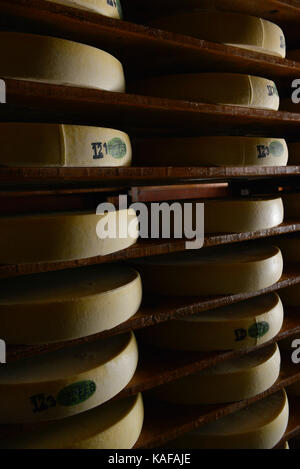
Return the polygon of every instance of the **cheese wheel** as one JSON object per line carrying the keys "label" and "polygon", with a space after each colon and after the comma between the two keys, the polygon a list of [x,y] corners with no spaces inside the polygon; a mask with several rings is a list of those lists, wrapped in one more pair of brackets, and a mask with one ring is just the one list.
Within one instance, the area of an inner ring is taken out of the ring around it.
{"label": "cheese wheel", "polygon": [[50,421],[75,415],[100,405],[118,394],[131,380],[136,370],[138,359],[138,353],[137,344],[133,333],[112,337],[96,342],[82,344],[24,360],[10,363],[0,368],[0,423],[20,423]]}
{"label": "cheese wheel", "polygon": [[[299,165],[300,163],[300,143],[298,142],[289,142],[288,147],[290,157],[289,162],[290,165]],[[293,105],[296,106],[298,105]]]}
{"label": "cheese wheel", "polygon": [[133,84],[131,90],[138,94],[183,100],[215,104],[242,106],[252,108],[269,109],[278,110],[279,106],[279,95],[275,83],[266,79],[248,75],[221,73],[199,73],[197,74],[187,74],[173,75],[144,79]]}
{"label": "cheese wheel", "polygon": [[107,403],[96,408],[75,416],[59,421],[51,423],[33,431],[27,431],[14,437],[0,440],[0,448],[7,449],[131,449],[135,444],[138,439],[142,429],[144,414],[143,403],[141,395],[137,395]]}
{"label": "cheese wheel", "polygon": [[0,309],[1,337],[8,344],[43,344],[76,339],[98,333],[115,327],[128,319],[136,313],[140,306],[142,298],[142,288],[140,276],[134,269],[124,265],[117,265],[94,266],[75,269],[1,280],[0,287]]}
{"label": "cheese wheel", "polygon": [[283,307],[279,297],[275,292],[271,294],[253,298],[246,301],[174,320],[142,330],[140,334],[143,341],[165,349],[193,351],[203,351],[232,350],[253,347],[260,345],[272,339],[280,332],[283,321]]}
{"label": "cheese wheel", "polygon": [[249,242],[241,245],[229,246],[222,246],[160,256],[139,259],[133,262],[141,274],[144,287],[147,291],[159,294],[168,295],[210,295],[233,294],[251,292],[266,288],[277,282],[282,275],[283,263],[281,252],[277,247],[264,245],[256,247]]}
{"label": "cheese wheel", "polygon": [[289,444],[289,443],[287,440],[284,445],[283,449],[287,450],[290,449]]}
{"label": "cheese wheel", "polygon": [[158,139],[140,140],[135,143],[134,161],[135,165],[143,166],[182,166],[186,165],[199,166],[286,166],[288,161],[288,148],[285,140],[276,138],[246,137],[215,136],[213,137],[203,137]]}
{"label": "cheese wheel", "polygon": [[285,211],[286,217],[289,218],[295,218],[300,216],[300,193],[288,193],[283,195],[283,200]]}
{"label": "cheese wheel", "polygon": [[[82,167],[103,167],[130,166],[132,155],[131,145],[128,135],[117,130],[94,127],[59,124],[27,123],[0,123],[0,146],[2,150],[0,156],[0,165],[4,166],[41,167],[47,166]],[[13,143],[17,137],[21,151],[17,151]]]}
{"label": "cheese wheel", "polygon": [[[10,264],[15,263],[48,262],[88,258],[96,256],[102,256],[128,248],[136,242],[138,235],[138,231],[131,228],[137,225],[137,218],[134,210],[130,209],[102,214],[98,214],[87,212],[52,213],[36,215],[6,216],[0,218],[0,263]],[[99,223],[107,228],[107,234],[98,229],[99,237],[96,230]],[[112,237],[116,233],[116,238]]]}
{"label": "cheese wheel", "polygon": [[283,204],[281,198],[270,198],[266,199],[258,198],[250,199],[225,199],[209,200],[205,201],[205,213],[204,217],[205,223],[205,233],[240,232],[253,232],[270,228],[277,226],[283,222],[284,216]]}
{"label": "cheese wheel", "polygon": [[53,3],[56,3],[72,7],[86,10],[95,12],[107,17],[118,19],[122,19],[122,9],[121,5],[120,0],[47,0]]}
{"label": "cheese wheel", "polygon": [[1,57],[0,72],[0,77],[64,85],[69,85],[118,92],[125,92],[125,81],[123,68],[120,62],[111,55],[97,48],[71,41],[53,37],[13,32],[0,32],[0,53]]}
{"label": "cheese wheel", "polygon": [[216,421],[209,423],[190,433],[184,435],[173,442],[170,446],[176,448],[185,449],[271,449],[280,441],[284,434],[287,427],[289,415],[289,407],[287,397],[285,391],[281,390],[245,408]]}
{"label": "cheese wheel", "polygon": [[153,395],[161,400],[177,404],[191,405],[202,404],[215,404],[239,401],[253,397],[264,392],[268,389],[275,383],[279,376],[281,359],[279,349],[276,343],[261,350],[220,363],[212,367],[161,386],[152,391]]}
{"label": "cheese wheel", "polygon": [[150,24],[157,28],[224,44],[280,57],[284,58],[286,54],[286,49],[285,38],[282,29],[278,26],[266,20],[252,16],[216,11],[193,10],[186,12],[182,12],[163,18],[157,19]]}

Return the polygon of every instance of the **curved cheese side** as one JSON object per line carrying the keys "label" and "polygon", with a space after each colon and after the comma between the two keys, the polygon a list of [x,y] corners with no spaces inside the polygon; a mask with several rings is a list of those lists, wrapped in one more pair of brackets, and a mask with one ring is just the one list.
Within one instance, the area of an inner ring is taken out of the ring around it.
{"label": "curved cheese side", "polygon": [[30,423],[48,421],[69,417],[86,411],[102,404],[114,397],[130,382],[136,370],[138,359],[138,351],[135,336],[131,333],[113,337],[96,342],[83,344],[21,361],[9,363],[0,369],[0,422],[8,424],[15,423]]}
{"label": "curved cheese side", "polygon": [[71,41],[53,37],[13,32],[0,32],[0,53],[1,57],[0,70],[1,77],[64,85],[83,87],[118,92],[125,92],[125,79],[122,64],[113,56],[97,48]]}

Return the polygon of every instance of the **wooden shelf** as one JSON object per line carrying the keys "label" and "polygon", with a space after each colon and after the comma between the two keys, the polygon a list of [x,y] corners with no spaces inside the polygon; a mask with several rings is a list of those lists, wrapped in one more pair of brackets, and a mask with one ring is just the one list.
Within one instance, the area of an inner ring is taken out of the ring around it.
{"label": "wooden shelf", "polygon": [[[268,110],[252,109],[244,107],[225,105],[217,105],[151,97],[68,86],[41,83],[10,79],[6,79],[7,95],[7,104],[2,104],[0,110],[0,121],[15,120],[27,121],[36,120],[43,122],[60,122],[90,125],[111,126],[129,131],[137,127],[149,133],[151,128],[155,134],[155,129],[161,133],[163,129],[166,133],[177,130],[177,135],[186,132],[201,135],[212,135],[228,133],[234,135],[239,134],[264,135],[273,137],[292,136],[297,136],[300,122],[300,114]],[[64,173],[64,168],[58,169],[53,168],[53,173]],[[124,129],[124,115],[126,115],[126,129]],[[21,174],[25,175],[27,171],[20,169]],[[88,174],[90,169],[85,170]],[[113,169],[112,174],[117,170]]]}
{"label": "wooden shelf", "polygon": [[8,362],[17,360],[40,354],[49,352],[85,342],[90,342],[132,330],[137,330],[180,317],[191,315],[227,305],[237,303],[257,296],[276,291],[283,288],[300,283],[300,272],[298,266],[293,266],[286,270],[279,282],[266,289],[254,292],[223,296],[211,297],[194,297],[190,298],[162,297],[145,297],[143,304],[137,314],[127,321],[113,329],[106,331],[87,337],[76,340],[37,346],[9,346],[7,352],[7,358]]}
{"label": "wooden shelf", "polygon": [[[193,430],[207,423],[217,420],[242,409],[296,382],[300,379],[300,367],[292,364],[290,357],[283,354],[282,367],[279,379],[269,390],[253,398],[235,403],[211,406],[193,406],[173,405],[156,401],[152,399],[145,399],[145,420],[142,433],[138,441],[135,446],[135,449],[148,449],[162,447],[167,443],[185,433]],[[291,417],[290,429],[294,428],[297,419],[299,425],[299,420],[296,415],[292,412]],[[289,432],[284,437],[285,440],[289,438]]]}
{"label": "wooden shelf", "polygon": [[[144,240],[140,239],[135,245],[119,252],[104,256],[98,256],[90,258],[67,261],[46,263],[48,262],[38,263],[12,264],[0,264],[0,279],[25,275],[82,267],[90,265],[103,264],[118,261],[127,261],[131,259],[171,253],[185,250],[185,240],[170,240],[166,239],[156,240]],[[297,220],[291,220],[285,222],[277,227],[259,231],[242,233],[209,235],[205,235],[204,247],[209,247],[234,243],[298,232],[300,231],[300,222]]]}
{"label": "wooden shelf", "polygon": [[[180,69],[185,71],[194,72],[205,70],[256,74],[278,80],[299,76],[300,64],[263,54],[201,40],[194,38],[166,32],[136,24],[107,18],[95,13],[52,3],[42,0],[0,0],[0,7],[1,18],[0,25],[11,24],[14,29],[62,37],[102,48],[116,55],[124,64],[128,76],[154,73],[153,70],[157,70],[161,73],[168,73]],[[147,13],[147,10],[155,11],[161,10],[161,2],[156,2],[156,6],[150,1],[134,1],[128,0],[124,6],[124,10],[129,12],[129,19],[132,11]],[[176,2],[170,0],[167,7],[169,12],[174,9]],[[256,0],[254,10],[258,9],[256,15],[262,10],[262,5]],[[250,4],[254,2],[248,1],[243,3]],[[241,2],[234,2],[236,7]],[[177,6],[183,5],[178,1]],[[267,8],[263,7],[264,13]]]}

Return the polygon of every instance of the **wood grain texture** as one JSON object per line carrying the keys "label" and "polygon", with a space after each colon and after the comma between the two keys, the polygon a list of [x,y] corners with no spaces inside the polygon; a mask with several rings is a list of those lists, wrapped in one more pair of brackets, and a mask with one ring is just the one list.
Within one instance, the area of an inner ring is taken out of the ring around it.
{"label": "wood grain texture", "polygon": [[[166,239],[154,240],[140,239],[136,244],[124,250],[104,256],[97,256],[91,258],[49,263],[45,262],[39,263],[11,264],[0,264],[0,279],[25,275],[76,268],[90,265],[103,264],[119,261],[126,261],[137,258],[183,251],[186,249],[185,244],[186,240],[176,239]],[[276,227],[264,230],[253,232],[226,234],[206,234],[204,242],[204,247],[209,247],[246,241],[298,232],[300,231],[300,222],[297,220],[289,220]]]}
{"label": "wood grain texture", "polygon": [[[173,34],[136,24],[107,18],[95,13],[50,3],[44,0],[0,0],[1,23],[21,30],[62,37],[96,46],[114,54],[125,64],[127,75],[132,76],[134,72],[138,75],[150,74],[155,70],[166,73],[172,72],[179,67],[185,71],[194,72],[206,70],[214,71],[246,73],[262,75],[273,79],[290,78],[299,75],[300,64],[256,52],[248,51],[177,34]],[[127,11],[127,18],[143,22],[142,18],[152,12],[158,13],[162,8],[162,2],[142,1],[127,0],[124,5],[125,17]],[[178,6],[182,6],[182,2],[170,0],[169,2],[163,2],[169,12]],[[238,4],[251,4],[251,1],[236,2],[235,8],[243,8]],[[188,7],[199,2],[184,2]],[[264,3],[257,0],[253,4],[258,5]],[[255,14],[260,14],[261,5]],[[272,19],[277,20],[276,15],[272,14]]]}
{"label": "wood grain texture", "polygon": [[261,291],[233,295],[210,297],[187,297],[183,298],[167,297],[144,297],[143,303],[137,314],[127,321],[113,329],[90,336],[75,340],[57,343],[35,346],[8,346],[7,357],[8,362],[30,357],[35,355],[49,352],[72,346],[80,343],[96,341],[103,338],[130,331],[140,329],[177,318],[199,313],[212,309],[240,302],[251,298],[282,289],[283,288],[300,283],[300,275],[299,266],[293,266],[285,271],[280,281],[268,288]]}

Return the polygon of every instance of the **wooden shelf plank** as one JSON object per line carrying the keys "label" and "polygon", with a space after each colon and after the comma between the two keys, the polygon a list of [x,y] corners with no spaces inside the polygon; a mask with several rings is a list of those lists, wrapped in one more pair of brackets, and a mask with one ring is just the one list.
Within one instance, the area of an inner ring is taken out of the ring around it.
{"label": "wooden shelf plank", "polygon": [[[7,97],[7,104],[1,104],[0,120],[24,120],[55,121],[88,125],[113,126],[124,129],[124,114],[128,129],[137,127],[147,129],[156,129],[168,131],[175,131],[211,135],[228,133],[233,135],[246,133],[255,135],[277,137],[297,135],[300,122],[300,114],[269,110],[253,109],[237,106],[208,104],[161,98],[142,96],[76,87],[10,79],[6,79]],[[66,168],[52,168],[47,175],[64,174]],[[24,177],[33,170],[23,168],[17,170]],[[37,168],[36,175],[42,177],[44,172]],[[111,172],[112,176],[119,171],[113,168]],[[91,172],[91,168],[85,168],[86,175]],[[179,172],[181,168],[176,168],[174,173]],[[245,168],[246,173],[254,170]],[[3,170],[1,174],[5,175],[8,170]],[[98,176],[104,172],[98,170]]]}
{"label": "wooden shelf plank", "polygon": [[[52,3],[42,0],[0,0],[1,23],[5,25],[11,23],[16,28],[44,34],[54,35],[100,47],[116,55],[125,64],[127,72],[131,74],[153,73],[154,68],[167,73],[180,68],[190,72],[207,70],[214,71],[248,73],[261,75],[274,79],[289,78],[299,76],[300,64],[275,57],[193,38],[156,30],[151,28],[123,21],[107,18],[95,13]],[[147,13],[147,3],[148,10],[157,12],[161,7],[161,2],[156,2],[156,6],[152,5],[152,1],[146,2],[128,0],[124,6],[125,13],[134,11]],[[168,11],[173,10],[174,6],[172,1],[172,6]],[[177,1],[177,6],[182,4]]]}
{"label": "wooden shelf plank", "polygon": [[[185,433],[193,430],[207,423],[224,417],[234,412],[238,411],[279,390],[300,380],[300,369],[297,365],[293,365],[289,357],[283,354],[282,367],[279,379],[269,390],[253,398],[235,403],[211,406],[177,406],[152,400],[153,399],[145,399],[145,421],[142,433],[138,441],[135,446],[135,449],[146,449],[162,447],[167,443]],[[286,434],[285,440],[288,438]]]}
{"label": "wooden shelf plank", "polygon": [[284,273],[280,281],[266,289],[254,292],[232,295],[213,297],[199,297],[187,298],[163,297],[160,298],[154,297],[149,298],[145,297],[143,304],[137,314],[127,321],[113,329],[106,331],[87,337],[71,341],[50,344],[37,346],[9,346],[7,352],[7,358],[8,362],[56,350],[74,345],[79,343],[95,341],[103,338],[130,331],[144,328],[156,324],[177,318],[203,312],[208,310],[235,303],[268,293],[293,285],[300,283],[300,272],[298,266],[292,266]]}
{"label": "wooden shelf plank", "polygon": [[[183,251],[185,250],[185,240],[177,239],[144,240],[140,239],[135,245],[119,252],[104,256],[98,256],[90,258],[67,261],[46,263],[6,264],[0,264],[0,279],[19,276],[82,267],[92,265],[109,263],[117,261],[127,261],[134,258],[145,257]],[[300,222],[297,220],[289,220],[276,227],[264,230],[253,232],[226,234],[205,235],[204,247],[209,247],[234,243],[263,238],[274,236],[283,235],[300,231]]]}

